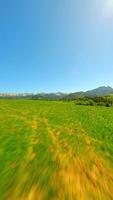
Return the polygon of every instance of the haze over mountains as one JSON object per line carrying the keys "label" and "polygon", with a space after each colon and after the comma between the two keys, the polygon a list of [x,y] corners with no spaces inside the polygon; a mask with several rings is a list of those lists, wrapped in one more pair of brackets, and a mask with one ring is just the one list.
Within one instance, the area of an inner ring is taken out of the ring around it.
{"label": "haze over mountains", "polygon": [[33,99],[38,100],[36,99],[55,100],[63,100],[61,99],[69,100],[74,99],[78,97],[85,97],[83,96],[91,97],[102,96],[106,96],[113,95],[113,88],[109,86],[105,87],[107,86],[103,86],[92,90],[89,90],[85,92],[82,91],[73,93],[67,93],[69,94],[59,92],[57,93],[36,93],[38,94],[30,93],[18,93],[20,94],[16,93],[0,93],[0,98],[17,99],[23,98],[28,99]]}

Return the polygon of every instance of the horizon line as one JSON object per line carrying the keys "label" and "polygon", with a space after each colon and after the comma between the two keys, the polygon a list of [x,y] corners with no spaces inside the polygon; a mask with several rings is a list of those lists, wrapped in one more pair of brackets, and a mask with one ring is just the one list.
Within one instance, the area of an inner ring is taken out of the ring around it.
{"label": "horizon line", "polygon": [[0,90],[0,94],[10,94],[14,95],[27,94],[25,95],[29,94],[27,95],[32,94],[32,95],[41,94],[57,94],[58,93],[67,94],[79,92],[85,92],[96,89],[103,87],[107,87],[105,88],[109,87],[113,89],[113,87],[108,85],[104,86],[101,86],[94,88],[86,90],[79,90],[66,92],[64,91],[55,91],[41,92],[30,92],[22,91],[24,92],[19,91],[21,92],[17,92],[13,91],[15,92],[9,91],[11,92],[7,91],[6,91],[1,92]]}

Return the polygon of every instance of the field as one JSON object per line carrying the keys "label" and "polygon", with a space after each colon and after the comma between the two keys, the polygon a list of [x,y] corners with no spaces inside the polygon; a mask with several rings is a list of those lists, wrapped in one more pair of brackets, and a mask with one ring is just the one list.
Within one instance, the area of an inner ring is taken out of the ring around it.
{"label": "field", "polygon": [[36,101],[28,100],[0,100],[0,200],[113,200],[113,108],[90,106],[78,106],[71,102]]}

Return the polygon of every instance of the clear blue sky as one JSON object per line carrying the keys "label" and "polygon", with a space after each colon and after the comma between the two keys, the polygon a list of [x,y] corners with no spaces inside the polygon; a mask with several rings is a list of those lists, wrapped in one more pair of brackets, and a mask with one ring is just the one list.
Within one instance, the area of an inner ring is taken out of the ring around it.
{"label": "clear blue sky", "polygon": [[0,0],[0,92],[25,92],[49,92],[60,91],[69,92],[89,89],[104,85],[108,85],[113,86],[113,0],[37,0]]}

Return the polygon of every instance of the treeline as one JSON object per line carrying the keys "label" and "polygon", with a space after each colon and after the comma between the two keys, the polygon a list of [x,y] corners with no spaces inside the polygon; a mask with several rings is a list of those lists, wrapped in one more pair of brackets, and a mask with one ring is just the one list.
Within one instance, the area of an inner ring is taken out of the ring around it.
{"label": "treeline", "polygon": [[74,100],[76,105],[83,105],[98,106],[104,106],[109,107],[113,106],[113,96],[105,96],[103,97],[83,97],[77,98]]}
{"label": "treeline", "polygon": [[65,97],[61,98],[60,99],[53,94],[48,94],[44,96],[44,95],[39,94],[37,95],[29,94],[27,95],[21,95],[13,96],[9,95],[5,96],[0,96],[0,99],[23,99],[36,100],[57,101],[72,101],[77,105],[81,105],[98,106],[104,106],[109,107],[113,106],[113,95],[109,96],[91,96],[93,97],[86,96],[82,96],[69,98]]}

